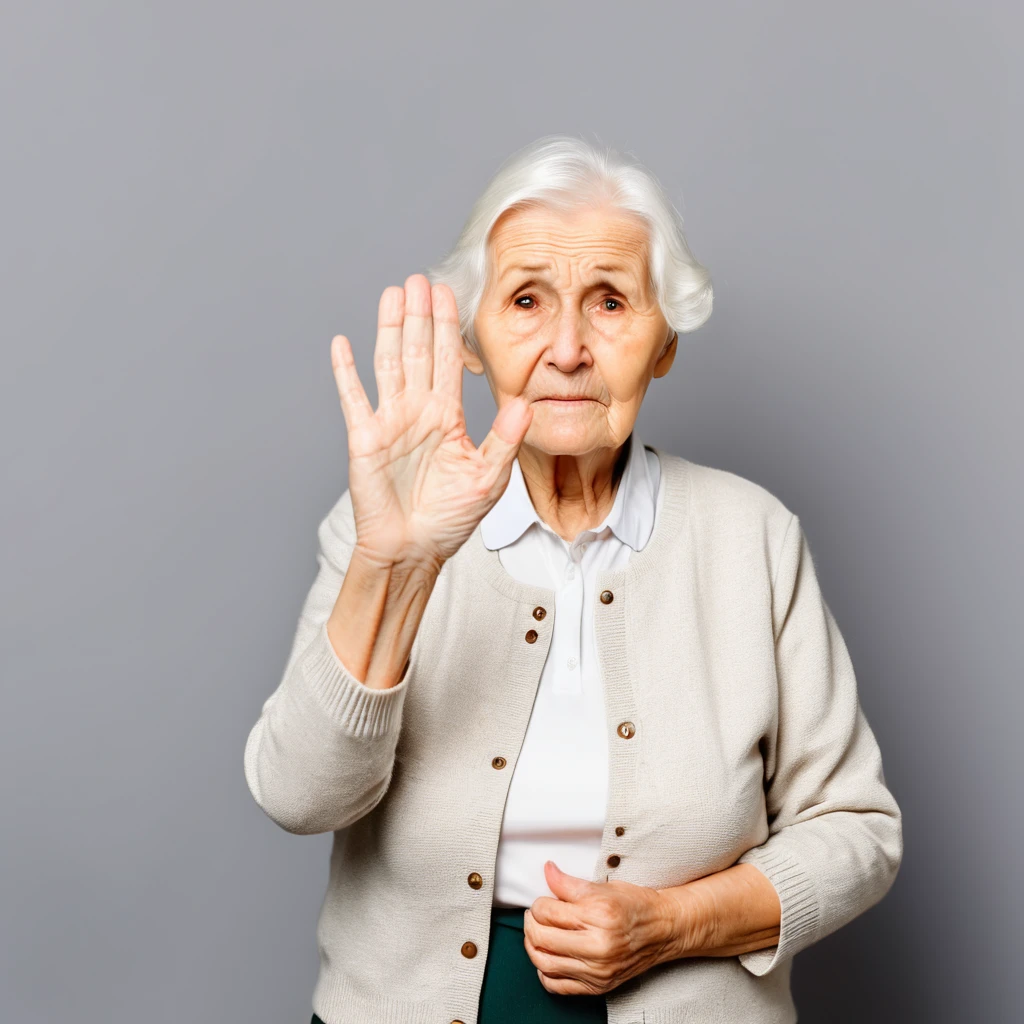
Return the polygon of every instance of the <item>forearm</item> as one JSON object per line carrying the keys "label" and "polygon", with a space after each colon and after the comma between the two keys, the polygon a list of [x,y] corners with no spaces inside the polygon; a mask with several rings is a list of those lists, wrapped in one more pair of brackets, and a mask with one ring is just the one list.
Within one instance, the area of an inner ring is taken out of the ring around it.
{"label": "forearm", "polygon": [[424,565],[402,566],[382,564],[371,559],[357,546],[353,550],[338,597],[327,623],[328,636],[339,659],[356,678],[372,689],[388,689],[402,680],[416,634],[437,577],[437,570]]}
{"label": "forearm", "polygon": [[781,905],[775,887],[759,869],[749,864],[736,864],[727,869],[700,878],[685,884],[659,890],[666,899],[668,934],[662,962],[693,956],[732,956],[772,946],[778,942],[781,922]]}
{"label": "forearm", "polygon": [[[267,814],[289,832],[308,834],[341,829],[369,812],[383,796],[390,782],[406,689],[402,674],[437,573],[376,565],[356,550],[348,557],[325,560],[304,607],[288,666],[275,693],[266,702],[245,746],[245,771],[252,795]],[[339,575],[339,566],[344,566],[344,580]]]}

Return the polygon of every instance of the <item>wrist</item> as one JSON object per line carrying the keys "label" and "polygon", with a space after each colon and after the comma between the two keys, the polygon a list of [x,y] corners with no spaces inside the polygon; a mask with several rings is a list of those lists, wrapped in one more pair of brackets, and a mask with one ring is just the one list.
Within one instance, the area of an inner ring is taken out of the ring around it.
{"label": "wrist", "polygon": [[700,955],[713,946],[714,924],[714,908],[694,889],[686,884],[658,890],[662,900],[665,916],[665,929],[664,954],[661,958],[662,962]]}
{"label": "wrist", "polygon": [[412,576],[420,578],[435,578],[439,575],[444,563],[443,559],[421,552],[407,551],[395,556],[385,556],[362,546],[357,542],[353,549],[349,567],[350,572],[355,565],[356,569],[369,575],[378,575],[387,578],[404,580]]}

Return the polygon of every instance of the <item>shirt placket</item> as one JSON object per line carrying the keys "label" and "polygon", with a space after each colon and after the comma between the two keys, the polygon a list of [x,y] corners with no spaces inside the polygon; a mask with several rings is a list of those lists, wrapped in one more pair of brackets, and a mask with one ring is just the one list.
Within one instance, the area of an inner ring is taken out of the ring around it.
{"label": "shirt placket", "polygon": [[556,654],[553,693],[560,695],[578,695],[582,693],[581,647],[585,580],[582,561],[585,552],[592,538],[592,533],[588,531],[581,534],[570,544],[557,537],[561,554],[561,569],[556,587],[556,617],[554,625]]}

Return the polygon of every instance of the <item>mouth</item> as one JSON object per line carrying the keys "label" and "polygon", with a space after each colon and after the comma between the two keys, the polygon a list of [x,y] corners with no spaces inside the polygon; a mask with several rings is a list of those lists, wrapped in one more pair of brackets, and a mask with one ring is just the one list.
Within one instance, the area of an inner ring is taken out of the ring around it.
{"label": "mouth", "polygon": [[572,404],[586,402],[592,402],[597,400],[586,398],[571,398],[550,397],[538,399],[535,401],[544,402],[554,402],[564,404]]}

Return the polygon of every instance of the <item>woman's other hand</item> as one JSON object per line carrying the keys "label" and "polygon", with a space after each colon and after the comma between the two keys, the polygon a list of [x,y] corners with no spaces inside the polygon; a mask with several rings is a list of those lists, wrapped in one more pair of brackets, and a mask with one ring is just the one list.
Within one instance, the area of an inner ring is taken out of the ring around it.
{"label": "woman's other hand", "polygon": [[562,872],[552,861],[545,865],[545,875],[554,897],[539,897],[524,913],[524,944],[544,988],[557,995],[604,994],[660,963],[679,957],[680,907],[656,889],[618,880],[595,882]]}
{"label": "woman's other hand", "polygon": [[389,285],[380,297],[374,365],[379,403],[374,413],[358,375],[348,338],[338,334],[331,343],[332,362],[348,434],[349,478],[358,548],[367,559],[388,566],[425,566],[439,572],[443,562],[454,555],[505,490],[515,458],[532,418],[532,407],[520,398],[503,406],[479,449],[467,434],[462,399],[463,345],[455,296],[447,285],[431,286],[425,275],[413,274],[402,287]]}

